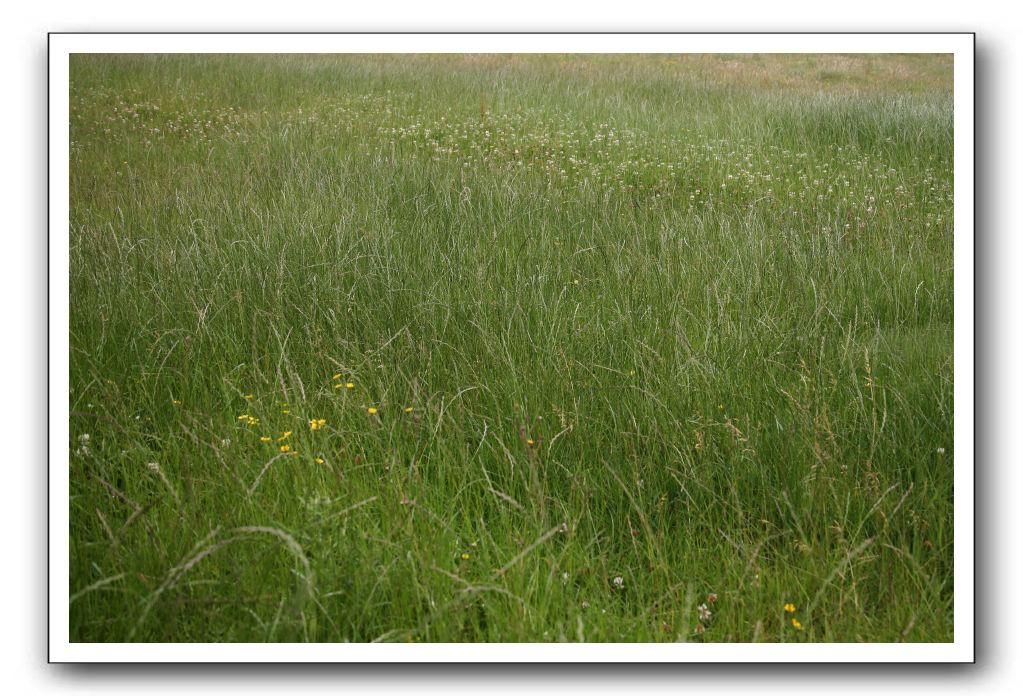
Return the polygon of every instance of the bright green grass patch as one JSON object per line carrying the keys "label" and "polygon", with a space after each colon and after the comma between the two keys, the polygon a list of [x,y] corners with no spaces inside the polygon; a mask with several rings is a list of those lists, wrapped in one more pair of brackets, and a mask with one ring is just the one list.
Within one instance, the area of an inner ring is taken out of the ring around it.
{"label": "bright green grass patch", "polygon": [[952,111],[950,61],[937,55],[812,60],[806,57],[74,56],[71,65],[71,636],[81,641],[677,641],[947,641],[952,639]]}

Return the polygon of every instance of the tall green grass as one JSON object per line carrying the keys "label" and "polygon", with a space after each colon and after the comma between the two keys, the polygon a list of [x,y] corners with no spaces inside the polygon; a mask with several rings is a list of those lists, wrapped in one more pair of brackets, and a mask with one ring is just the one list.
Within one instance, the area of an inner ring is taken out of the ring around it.
{"label": "tall green grass", "polygon": [[[813,59],[736,57],[779,82],[727,78],[713,56],[681,60],[660,56],[74,56],[71,65],[71,637],[78,641],[947,641],[952,639],[952,108],[949,60],[916,56],[896,87],[855,70],[823,79]],[[906,59],[874,57],[872,71]]]}

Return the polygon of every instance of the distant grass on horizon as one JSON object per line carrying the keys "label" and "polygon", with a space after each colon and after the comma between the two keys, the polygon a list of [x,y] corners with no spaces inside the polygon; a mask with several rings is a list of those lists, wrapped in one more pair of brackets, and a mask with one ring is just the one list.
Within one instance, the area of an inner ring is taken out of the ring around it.
{"label": "distant grass on horizon", "polygon": [[74,55],[71,60],[70,379],[70,628],[72,641],[950,641],[953,637],[953,396],[952,61],[949,55],[423,56]]}

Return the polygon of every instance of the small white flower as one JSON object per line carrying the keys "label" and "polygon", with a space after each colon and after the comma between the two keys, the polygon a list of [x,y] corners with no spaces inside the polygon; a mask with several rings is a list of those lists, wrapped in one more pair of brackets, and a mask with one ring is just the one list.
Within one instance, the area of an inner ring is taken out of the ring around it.
{"label": "small white flower", "polygon": [[569,579],[569,573],[566,571],[561,574],[561,579],[563,583],[567,583]]}
{"label": "small white flower", "polygon": [[944,447],[940,447],[938,448],[937,449],[937,454],[941,455],[945,454],[945,449]]}
{"label": "small white flower", "polygon": [[158,462],[152,461],[146,464],[147,468],[151,471],[155,473],[160,473],[160,466]]}
{"label": "small white flower", "polygon": [[90,436],[88,433],[84,433],[80,435],[78,439],[80,443],[88,443],[90,440]]}
{"label": "small white flower", "polygon": [[585,610],[589,609],[590,605],[589,601],[584,601],[581,603],[581,607],[584,611]]}
{"label": "small white flower", "polygon": [[709,609],[705,603],[701,604],[697,607],[698,615],[701,621],[709,621],[712,615],[712,613]]}
{"label": "small white flower", "polygon": [[621,589],[624,585],[624,579],[620,576],[616,576],[613,580],[613,585],[617,588]]}

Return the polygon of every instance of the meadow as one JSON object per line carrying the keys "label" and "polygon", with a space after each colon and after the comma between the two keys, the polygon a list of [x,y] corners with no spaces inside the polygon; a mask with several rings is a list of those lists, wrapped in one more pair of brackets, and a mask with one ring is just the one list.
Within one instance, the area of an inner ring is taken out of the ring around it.
{"label": "meadow", "polygon": [[953,396],[952,59],[941,55],[505,55],[75,55],[70,62],[70,635],[72,641],[529,641],[649,642],[674,641],[950,641],[953,636]]}

